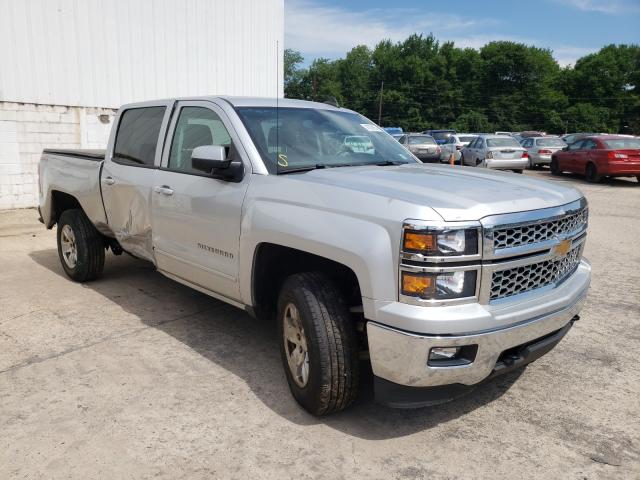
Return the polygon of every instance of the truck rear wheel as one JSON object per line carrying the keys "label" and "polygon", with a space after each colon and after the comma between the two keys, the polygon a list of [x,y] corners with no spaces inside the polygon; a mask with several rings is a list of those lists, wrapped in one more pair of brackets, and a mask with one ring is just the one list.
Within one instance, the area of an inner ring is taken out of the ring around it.
{"label": "truck rear wheel", "polygon": [[292,275],[283,283],[278,302],[278,325],[281,354],[289,387],[295,399],[308,411],[314,415],[321,416],[340,411],[348,407],[357,396],[359,376],[359,369],[355,329],[348,309],[343,297],[330,279],[322,273],[313,272]]}
{"label": "truck rear wheel", "polygon": [[102,274],[105,258],[105,249],[102,236],[95,228],[81,209],[70,209],[63,212],[57,222],[57,241],[59,257],[65,273],[73,280],[79,282],[84,282],[96,279]]}

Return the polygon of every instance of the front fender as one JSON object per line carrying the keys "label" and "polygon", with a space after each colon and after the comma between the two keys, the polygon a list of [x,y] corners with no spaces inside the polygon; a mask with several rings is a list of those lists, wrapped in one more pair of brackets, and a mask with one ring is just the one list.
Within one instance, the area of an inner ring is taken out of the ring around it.
{"label": "front fender", "polygon": [[388,228],[378,223],[336,212],[316,209],[301,205],[263,200],[254,203],[243,218],[240,248],[240,273],[241,297],[246,304],[254,304],[251,288],[251,283],[254,254],[260,243],[266,242],[292,248],[323,257],[341,264],[351,269],[357,276],[367,315],[366,299],[388,300],[397,300],[397,255],[392,254],[398,249],[400,230],[391,232]]}

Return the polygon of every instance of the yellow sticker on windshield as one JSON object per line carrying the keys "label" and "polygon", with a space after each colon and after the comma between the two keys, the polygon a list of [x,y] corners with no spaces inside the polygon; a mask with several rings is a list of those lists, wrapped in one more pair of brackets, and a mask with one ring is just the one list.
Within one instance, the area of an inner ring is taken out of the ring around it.
{"label": "yellow sticker on windshield", "polygon": [[283,154],[279,154],[278,156],[278,160],[277,162],[279,166],[286,167],[288,166],[288,160],[287,155]]}

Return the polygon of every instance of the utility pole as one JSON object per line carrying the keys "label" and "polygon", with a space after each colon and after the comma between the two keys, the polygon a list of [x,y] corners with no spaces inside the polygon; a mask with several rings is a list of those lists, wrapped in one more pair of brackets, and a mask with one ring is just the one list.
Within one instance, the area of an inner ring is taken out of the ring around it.
{"label": "utility pole", "polygon": [[379,110],[378,121],[378,125],[381,126],[382,108],[383,97],[384,87],[384,81],[382,81],[381,84],[380,94],[379,103]]}

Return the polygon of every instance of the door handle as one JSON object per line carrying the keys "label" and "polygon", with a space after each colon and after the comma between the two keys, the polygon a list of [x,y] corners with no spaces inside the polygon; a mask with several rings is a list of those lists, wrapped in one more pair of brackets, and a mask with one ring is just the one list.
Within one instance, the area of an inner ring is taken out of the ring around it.
{"label": "door handle", "polygon": [[115,184],[115,180],[112,177],[108,176],[103,179],[103,182],[108,185],[112,185]]}
{"label": "door handle", "polygon": [[158,186],[154,187],[154,192],[168,196],[169,196],[173,195],[174,191],[169,187],[165,185],[161,186]]}

